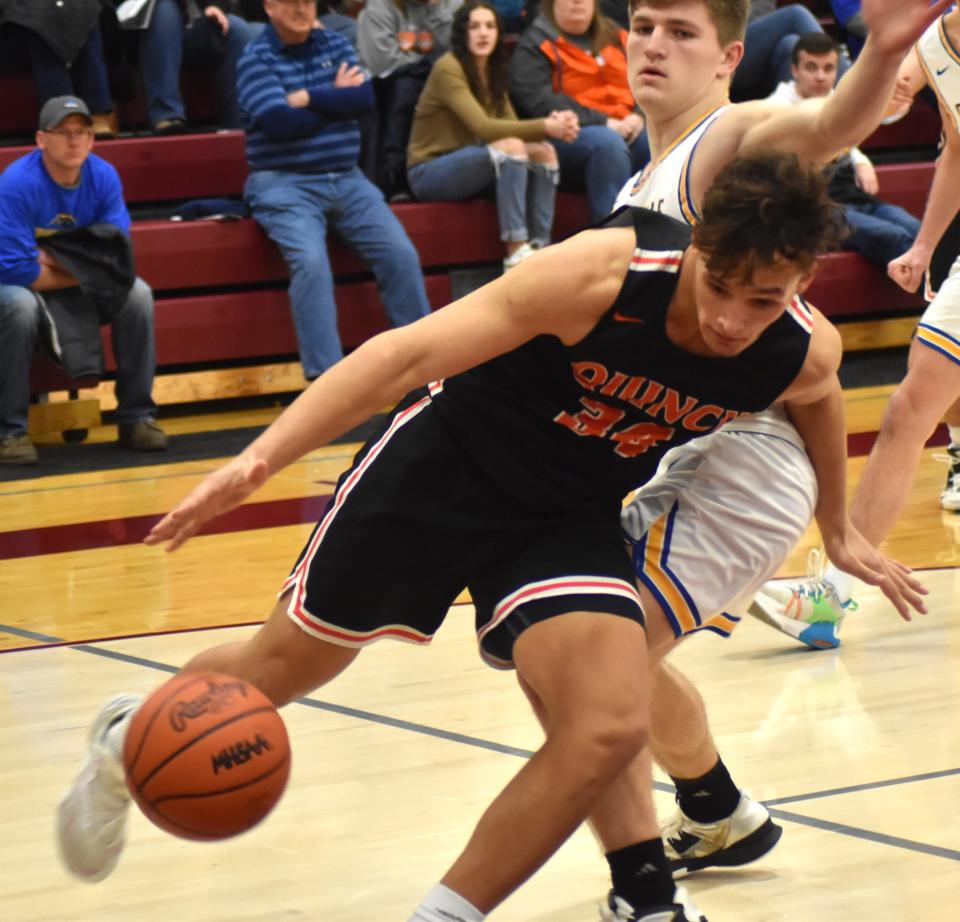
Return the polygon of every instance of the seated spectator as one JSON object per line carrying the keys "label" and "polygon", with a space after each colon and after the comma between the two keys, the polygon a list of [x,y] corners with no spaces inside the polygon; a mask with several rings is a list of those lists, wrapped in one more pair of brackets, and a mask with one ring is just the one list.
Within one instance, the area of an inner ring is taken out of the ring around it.
{"label": "seated spectator", "polygon": [[[345,4],[346,0],[317,0],[318,23],[323,27],[341,33],[355,48],[357,44],[357,20],[348,13]],[[259,36],[262,30],[262,25],[269,21],[262,0],[229,0],[228,12],[234,13],[246,20],[250,28],[251,40]]]}
{"label": "seated spectator", "polygon": [[118,132],[118,124],[110,91],[98,20],[103,6],[102,0],[74,0],[67,6],[29,0],[0,0],[0,69],[8,73],[31,69],[40,108],[52,97],[75,94],[84,100],[92,114],[95,137],[99,139],[113,138]]}
{"label": "seated spectator", "polygon": [[270,22],[261,36],[249,45],[238,63],[239,98],[244,117],[247,157],[251,170],[244,193],[255,218],[278,246],[290,269],[290,298],[304,377],[312,380],[343,357],[338,332],[333,278],[326,246],[327,223],[370,264],[379,284],[387,313],[395,326],[412,322],[430,311],[416,251],[380,192],[363,175],[357,166],[360,140],[356,117],[372,107],[372,92],[350,43],[336,32],[314,28],[316,9],[313,3],[264,0]]}
{"label": "seated spectator", "polygon": [[422,201],[468,199],[495,187],[501,238],[506,244],[505,269],[511,268],[538,248],[549,243],[552,226],[558,170],[555,150],[541,139],[550,136],[573,141],[579,128],[573,112],[554,112],[544,119],[518,120],[507,95],[506,61],[500,39],[499,14],[487,0],[470,0],[454,14],[451,50],[436,62],[417,105],[408,152],[408,174],[411,191]]}
{"label": "seated spectator", "polygon": [[[876,172],[870,160],[857,148],[853,148],[828,167],[829,193],[834,200],[843,205],[846,219],[851,231],[842,244],[842,249],[858,252],[871,262],[885,270],[888,263],[910,248],[920,228],[920,221],[903,208],[883,201],[876,196],[879,186]],[[839,49],[834,39],[822,32],[814,32],[800,37],[793,50],[792,81],[781,83],[769,99],[791,105],[804,99],[823,97],[832,93],[836,81],[840,56]]]}
{"label": "seated spectator", "polygon": [[545,118],[553,111],[573,110],[579,119],[580,133],[574,141],[550,139],[558,154],[561,180],[586,191],[591,222],[607,216],[622,185],[649,160],[649,147],[643,134],[644,120],[636,109],[627,78],[625,50],[626,32],[598,13],[594,0],[543,0],[539,13],[518,42],[510,63],[510,95],[521,118]]}
{"label": "seated spectator", "polygon": [[360,59],[374,77],[376,119],[371,128],[374,136],[366,141],[371,150],[367,157],[367,170],[388,197],[403,193],[406,187],[406,150],[416,104],[434,62],[450,49],[450,32],[454,12],[461,5],[461,0],[368,0],[358,18],[357,45]]}
{"label": "seated spectator", "polygon": [[[37,453],[28,436],[29,372],[33,350],[44,342],[44,318],[54,313],[57,338],[63,354],[76,341],[88,314],[93,316],[92,341],[78,344],[99,357],[99,323],[109,311],[113,348],[116,361],[117,420],[120,446],[140,451],[163,450],[168,438],[153,421],[157,410],[151,396],[155,365],[152,292],[133,272],[128,238],[130,222],[116,169],[92,153],[93,122],[85,103],[76,97],[57,97],[47,102],[40,114],[37,149],[12,162],[0,176],[0,464],[29,464],[37,462]],[[80,229],[95,227],[104,235],[119,230],[129,262],[128,282],[118,288],[112,277],[122,268],[111,250],[109,282],[103,281],[103,266],[96,266],[97,253],[90,253],[90,266],[74,258],[69,269],[54,252],[57,242]],[[64,295],[72,295],[67,312],[52,312],[52,302]],[[93,282],[98,286],[97,302],[84,301]],[[110,298],[110,308],[99,300]],[[61,328],[61,318],[70,328]]]}
{"label": "seated spectator", "polygon": [[[744,55],[734,74],[731,84],[731,98],[734,102],[767,97],[780,83],[791,80],[793,49],[801,35],[822,31],[819,22],[805,5],[794,3],[751,18],[747,27],[744,43]],[[850,62],[842,54],[839,59],[838,78],[845,74]]]}
{"label": "seated spectator", "polygon": [[186,130],[185,108],[180,92],[181,63],[192,69],[215,68],[220,107],[219,127],[233,129],[243,127],[236,96],[236,63],[251,37],[248,23],[239,17],[225,12],[226,0],[211,3],[206,0],[154,0],[154,8],[148,27],[140,31],[139,47],[140,63],[147,100],[148,121],[156,135],[178,134]]}

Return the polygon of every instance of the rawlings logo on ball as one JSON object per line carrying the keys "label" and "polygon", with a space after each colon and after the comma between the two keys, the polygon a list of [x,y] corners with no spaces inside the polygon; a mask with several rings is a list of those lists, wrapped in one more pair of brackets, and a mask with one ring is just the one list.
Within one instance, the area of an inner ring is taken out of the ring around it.
{"label": "rawlings logo on ball", "polygon": [[237,681],[226,683],[209,682],[205,693],[195,698],[184,701],[179,701],[172,705],[170,712],[170,720],[172,728],[177,732],[182,732],[185,728],[188,720],[195,719],[207,714],[215,714],[229,708],[234,700],[234,694],[238,692],[243,697],[247,697],[247,685],[243,682]]}
{"label": "rawlings logo on ball", "polygon": [[256,756],[260,756],[264,752],[269,752],[272,748],[268,740],[258,733],[254,742],[242,740],[232,746],[223,749],[210,760],[214,774],[218,774],[221,768],[229,770],[236,766],[247,762]]}

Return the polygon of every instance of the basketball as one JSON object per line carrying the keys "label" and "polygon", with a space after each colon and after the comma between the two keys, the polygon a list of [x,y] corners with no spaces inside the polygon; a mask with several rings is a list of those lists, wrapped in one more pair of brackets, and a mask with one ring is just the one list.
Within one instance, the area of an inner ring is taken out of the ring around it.
{"label": "basketball", "polygon": [[127,784],[133,798],[147,818],[170,834],[193,840],[216,840],[238,835],[260,822],[278,802],[289,777],[291,756],[285,724],[274,706],[259,690],[243,680],[217,673],[180,674],[155,690],[135,714],[125,740],[123,758]]}

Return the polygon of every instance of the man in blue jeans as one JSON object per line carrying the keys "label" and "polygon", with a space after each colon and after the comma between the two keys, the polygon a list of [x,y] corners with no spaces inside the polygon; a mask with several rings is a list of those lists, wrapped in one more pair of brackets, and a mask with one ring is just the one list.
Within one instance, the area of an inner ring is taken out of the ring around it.
{"label": "man in blue jeans", "polygon": [[350,43],[338,33],[315,27],[316,0],[264,0],[270,25],[249,45],[238,63],[238,93],[246,131],[246,151],[251,170],[244,193],[256,220],[278,246],[290,269],[290,300],[304,375],[311,381],[343,356],[337,325],[333,277],[326,245],[327,223],[370,264],[377,279],[387,314],[396,327],[414,321],[429,312],[418,256],[406,233],[378,190],[359,170],[360,132],[356,118],[372,107],[372,91]]}
{"label": "man in blue jeans", "polygon": [[148,28],[140,33],[140,62],[147,99],[148,119],[154,134],[163,135],[177,134],[186,130],[185,109],[180,90],[181,63],[193,68],[216,68],[216,82],[219,101],[219,127],[229,129],[241,128],[241,122],[236,95],[236,64],[246,45],[254,37],[250,25],[238,16],[226,13],[226,0],[154,0],[155,4]]}
{"label": "man in blue jeans", "polygon": [[[831,197],[842,206],[850,232],[842,243],[842,249],[862,254],[864,258],[885,271],[889,262],[911,248],[920,227],[920,220],[901,207],[884,201],[876,196],[879,184],[876,172],[869,158],[854,146],[828,166],[826,172]],[[801,36],[795,45],[792,54],[792,81],[781,82],[769,99],[787,104],[828,96],[833,91],[841,58],[837,44],[831,36],[819,31]]]}
{"label": "man in blue jeans", "polygon": [[[130,220],[115,167],[93,154],[93,121],[85,103],[74,96],[53,97],[41,110],[36,150],[12,162],[0,176],[0,464],[19,465],[37,463],[37,452],[26,434],[29,403],[29,370],[33,352],[41,336],[43,307],[38,295],[74,287],[79,283],[41,244],[53,234],[97,224],[110,224],[129,234]],[[121,446],[142,452],[166,449],[168,437],[152,422],[157,409],[151,395],[155,364],[152,293],[144,281],[137,278],[122,306],[111,321],[112,342],[117,366],[117,421]]]}

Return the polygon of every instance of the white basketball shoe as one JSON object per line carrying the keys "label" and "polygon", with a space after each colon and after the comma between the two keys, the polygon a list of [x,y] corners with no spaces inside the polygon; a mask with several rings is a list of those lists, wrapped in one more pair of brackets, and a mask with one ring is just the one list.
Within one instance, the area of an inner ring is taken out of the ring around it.
{"label": "white basketball shoe", "polygon": [[125,843],[127,815],[131,799],[125,781],[121,755],[114,740],[107,739],[110,729],[119,721],[135,712],[142,699],[132,695],[121,695],[106,703],[95,718],[89,731],[87,759],[82,769],[60,802],[57,813],[57,836],[61,859],[70,872],[85,881],[94,882],[104,879],[112,872],[118,861]]}
{"label": "white basketball shoe", "polygon": [[644,910],[644,915],[638,915],[636,910],[626,901],[611,891],[606,905],[600,907],[600,917],[603,922],[707,922],[706,916],[696,907],[683,887],[676,887],[673,904]]}
{"label": "white basketball shoe", "polygon": [[734,812],[728,817],[712,823],[699,823],[687,817],[679,807],[674,816],[660,829],[665,851],[675,878],[710,867],[724,867],[739,866],[757,860],[769,852],[779,842],[783,829],[773,822],[766,808],[752,799],[748,791],[741,791],[740,800]]}

